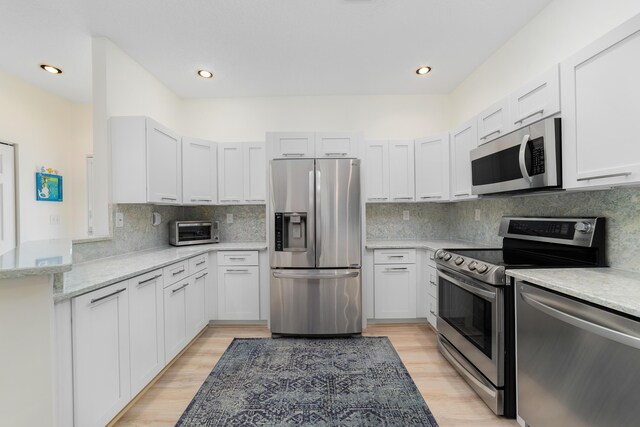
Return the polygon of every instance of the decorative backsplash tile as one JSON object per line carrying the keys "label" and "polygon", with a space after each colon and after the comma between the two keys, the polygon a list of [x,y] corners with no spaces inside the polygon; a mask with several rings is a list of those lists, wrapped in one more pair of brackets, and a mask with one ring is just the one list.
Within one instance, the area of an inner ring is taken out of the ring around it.
{"label": "decorative backsplash tile", "polygon": [[[366,240],[398,240],[433,239],[448,238],[450,233],[448,222],[448,218],[450,210],[449,205],[432,203],[415,203],[385,204],[366,204]],[[403,220],[403,211],[409,211],[409,220]]]}
{"label": "decorative backsplash tile", "polygon": [[[265,205],[225,205],[223,206],[207,206],[191,207],[185,208],[185,219],[192,220],[198,220],[203,219],[220,221],[220,240],[224,242],[231,242],[266,241],[266,209]],[[227,221],[227,214],[233,214],[233,223],[228,225]]]}

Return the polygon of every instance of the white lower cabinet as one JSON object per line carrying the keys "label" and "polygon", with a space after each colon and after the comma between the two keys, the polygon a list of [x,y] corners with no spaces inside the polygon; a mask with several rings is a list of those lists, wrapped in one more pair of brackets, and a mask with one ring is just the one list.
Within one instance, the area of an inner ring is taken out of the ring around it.
{"label": "white lower cabinet", "polygon": [[130,379],[129,295],[127,282],[121,282],[75,298],[72,304],[73,355],[74,409],[75,425],[84,427],[105,426],[129,401],[131,396]]}
{"label": "white lower cabinet", "polygon": [[129,309],[131,387],[131,397],[137,394],[165,367],[165,355],[163,323],[164,319],[163,288],[163,279],[162,270],[157,270],[129,280]]}
{"label": "white lower cabinet", "polygon": [[186,289],[189,284],[189,280],[185,279],[174,284],[164,289],[164,324],[165,346],[165,353],[167,362],[171,361],[184,347],[188,341],[186,329]]}
{"label": "white lower cabinet", "polygon": [[260,316],[259,309],[259,266],[219,266],[218,271],[218,316],[220,320],[258,320]]}
{"label": "white lower cabinet", "polygon": [[188,341],[193,338],[207,325],[206,312],[205,287],[208,274],[208,271],[202,271],[193,276],[189,285],[186,289],[185,297],[186,311],[186,329]]}
{"label": "white lower cabinet", "polygon": [[380,264],[374,266],[374,279],[375,297],[374,295],[375,315],[375,319],[403,319],[416,318],[416,264]]}

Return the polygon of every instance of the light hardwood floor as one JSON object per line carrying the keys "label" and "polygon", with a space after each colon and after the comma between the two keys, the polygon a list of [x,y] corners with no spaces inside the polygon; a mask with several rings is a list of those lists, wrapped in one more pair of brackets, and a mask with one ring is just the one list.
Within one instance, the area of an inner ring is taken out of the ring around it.
{"label": "light hardwood floor", "polygon": [[[476,426],[517,427],[517,422],[496,417],[440,354],[437,349],[435,333],[426,325],[414,324],[407,325],[370,325],[363,335],[372,336],[388,336],[435,417],[441,427]],[[210,326],[192,345],[124,415],[114,424],[119,427],[132,426],[174,426],[178,419],[231,341],[235,337],[270,337],[268,328],[260,326]]]}

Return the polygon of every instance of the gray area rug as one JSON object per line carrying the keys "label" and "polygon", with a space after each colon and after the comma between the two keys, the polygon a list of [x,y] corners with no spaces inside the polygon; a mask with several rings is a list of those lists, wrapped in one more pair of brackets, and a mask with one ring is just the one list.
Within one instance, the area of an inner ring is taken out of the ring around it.
{"label": "gray area rug", "polygon": [[325,339],[281,338],[234,339],[179,420],[176,426],[416,426],[437,426],[436,421],[389,340],[385,337],[354,337]]}

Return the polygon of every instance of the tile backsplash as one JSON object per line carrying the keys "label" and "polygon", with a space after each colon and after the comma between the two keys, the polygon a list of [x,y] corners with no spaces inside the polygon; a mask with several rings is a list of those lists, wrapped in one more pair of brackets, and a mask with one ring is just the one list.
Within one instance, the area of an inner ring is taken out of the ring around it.
{"label": "tile backsplash", "polygon": [[[203,219],[220,221],[220,237],[221,241],[226,242],[232,241],[236,242],[259,241],[261,242],[266,241],[266,207],[263,205],[222,205],[218,206],[205,206],[185,208],[185,219],[192,220],[198,220]],[[227,223],[227,214],[233,214],[233,223]]]}
{"label": "tile backsplash", "polygon": [[[433,239],[448,238],[450,233],[447,219],[449,214],[450,208],[448,204],[428,203],[406,203],[398,204],[372,203],[366,205],[366,240],[390,240]],[[408,221],[403,219],[403,211],[408,211],[409,215]]]}

